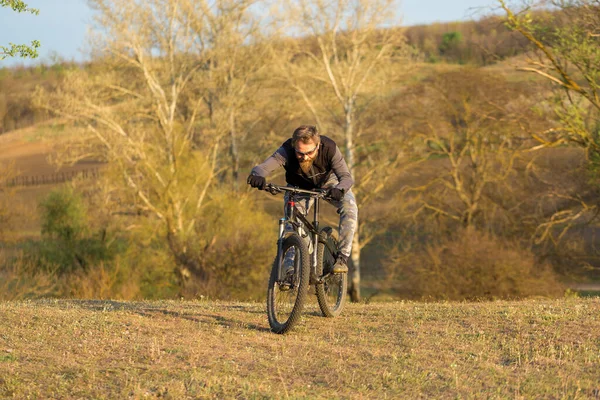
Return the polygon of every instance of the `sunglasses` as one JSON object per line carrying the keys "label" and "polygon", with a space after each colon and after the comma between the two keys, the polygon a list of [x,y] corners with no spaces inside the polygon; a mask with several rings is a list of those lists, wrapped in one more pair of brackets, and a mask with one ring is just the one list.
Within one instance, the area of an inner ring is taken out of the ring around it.
{"label": "sunglasses", "polygon": [[318,144],[316,147],[311,150],[306,152],[302,152],[296,149],[295,150],[296,154],[302,156],[312,156],[310,155],[314,154],[318,147]]}

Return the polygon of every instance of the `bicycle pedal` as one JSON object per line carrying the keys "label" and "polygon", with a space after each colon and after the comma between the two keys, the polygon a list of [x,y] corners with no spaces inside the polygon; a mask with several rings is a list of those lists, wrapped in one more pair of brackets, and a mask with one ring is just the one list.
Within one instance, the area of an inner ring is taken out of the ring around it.
{"label": "bicycle pedal", "polygon": [[331,276],[333,274],[331,273],[327,273],[322,276],[316,279],[316,284],[323,284],[327,278]]}
{"label": "bicycle pedal", "polygon": [[288,291],[292,289],[292,285],[289,283],[281,283],[279,286],[279,290],[283,292],[286,291]]}
{"label": "bicycle pedal", "polygon": [[320,283],[320,278],[316,276],[313,274],[311,274],[309,281],[309,285],[314,285]]}

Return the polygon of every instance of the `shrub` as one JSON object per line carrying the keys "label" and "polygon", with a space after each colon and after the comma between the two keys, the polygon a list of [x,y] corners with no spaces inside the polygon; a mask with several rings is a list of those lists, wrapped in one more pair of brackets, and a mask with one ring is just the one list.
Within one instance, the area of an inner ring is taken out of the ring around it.
{"label": "shrub", "polygon": [[462,40],[462,34],[459,32],[454,31],[443,34],[442,38],[442,42],[439,47],[440,54],[444,55],[452,50],[452,49],[460,44]]}
{"label": "shrub", "polygon": [[395,287],[401,294],[410,298],[423,299],[469,300],[480,299],[510,299],[537,296],[557,297],[564,293],[564,289],[549,266],[536,261],[535,255],[517,243],[501,239],[486,233],[466,229],[457,233],[453,238],[423,247],[406,254],[397,250],[392,253],[385,266],[389,276],[395,278]]}
{"label": "shrub", "polygon": [[53,239],[57,239],[66,242],[72,242],[78,239],[85,234],[87,230],[86,211],[80,196],[74,192],[72,188],[65,187],[60,189],[54,190],[40,203],[41,219],[41,232],[43,236]]}
{"label": "shrub", "polygon": [[5,184],[8,179],[3,178],[10,173],[11,167],[6,167],[0,163],[0,241],[8,240],[9,233],[12,229],[12,223],[14,218],[14,214],[13,210],[15,201],[14,200],[14,190],[10,190]]}
{"label": "shrub", "polygon": [[186,296],[195,296],[202,295],[224,299],[258,299],[264,297],[265,290],[271,265],[276,249],[277,220],[267,215],[257,205],[252,196],[238,194],[234,196],[230,193],[225,192],[215,197],[203,214],[203,225],[198,225],[195,251],[200,256],[203,269],[208,272],[205,280],[193,282],[186,287]]}
{"label": "shrub", "polygon": [[27,251],[20,249],[7,249],[0,247],[0,300],[17,300],[43,298],[81,298],[134,300],[141,297],[140,280],[130,268],[131,267],[118,258],[110,263],[102,263],[93,266],[87,271],[80,270],[58,275],[55,271],[37,269],[38,261],[26,255]]}
{"label": "shrub", "polygon": [[37,261],[39,269],[55,272],[59,274],[67,273],[79,270],[88,270],[91,265],[98,265],[103,262],[112,260],[126,245],[123,240],[108,240],[106,231],[92,232],[89,228],[86,208],[80,195],[67,186],[53,191],[40,203],[41,225],[42,240],[27,243],[30,253]]}
{"label": "shrub", "polygon": [[[133,230],[129,232],[130,244],[123,261],[129,265],[133,275],[131,279],[137,279],[139,283],[140,297],[151,299],[172,298],[211,298],[245,300],[264,298],[269,271],[276,249],[277,219],[266,215],[248,194],[224,191],[212,193],[210,201],[199,215],[194,231],[184,240],[186,261],[194,265],[195,271],[186,270],[179,264],[180,260],[176,258],[164,233],[156,229],[156,223],[151,219],[138,219]],[[149,232],[153,233],[153,237],[148,237]]]}

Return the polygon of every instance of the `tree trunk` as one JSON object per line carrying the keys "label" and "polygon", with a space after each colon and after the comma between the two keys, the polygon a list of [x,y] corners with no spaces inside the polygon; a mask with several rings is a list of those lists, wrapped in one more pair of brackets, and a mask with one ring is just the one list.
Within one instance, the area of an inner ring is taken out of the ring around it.
{"label": "tree trunk", "polygon": [[236,193],[239,189],[239,152],[236,133],[235,128],[235,116],[232,110],[229,117],[230,133],[230,152],[232,165],[232,171],[233,189]]}
{"label": "tree trunk", "polygon": [[[360,252],[359,231],[360,221],[358,221],[357,228],[354,236],[351,256],[352,264],[352,268],[351,279],[349,283],[348,293],[352,302],[360,302]],[[354,173],[354,159],[353,136],[353,104],[350,103],[345,106],[346,118],[344,130],[345,142],[345,156],[347,165],[352,176],[355,178]]]}
{"label": "tree trunk", "polygon": [[351,302],[359,302],[361,298],[360,289],[360,246],[359,235],[358,231],[354,234],[353,243],[353,248],[351,256],[352,264],[351,274],[350,279],[350,284],[348,290],[350,296]]}
{"label": "tree trunk", "polygon": [[169,232],[167,235],[167,241],[173,257],[175,261],[175,274],[177,278],[181,296],[185,297],[191,293],[187,293],[189,284],[194,281],[199,282],[206,282],[208,279],[208,273],[199,261],[199,257],[198,256],[187,251],[188,246],[187,246],[178,239],[175,234]]}

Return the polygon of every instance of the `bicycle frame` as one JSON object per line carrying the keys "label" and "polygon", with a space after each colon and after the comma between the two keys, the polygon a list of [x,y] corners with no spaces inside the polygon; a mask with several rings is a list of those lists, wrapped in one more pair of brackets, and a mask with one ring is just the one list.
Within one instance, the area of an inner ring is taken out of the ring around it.
{"label": "bicycle frame", "polygon": [[[316,297],[324,317],[334,317],[339,315],[343,307],[347,291],[347,274],[334,274],[332,270],[338,247],[337,237],[331,227],[324,227],[320,232],[319,215],[321,198],[328,200],[324,191],[314,191],[268,184],[263,188],[273,194],[287,191],[287,197],[284,208],[284,216],[279,221],[279,232],[277,256],[271,269],[267,294],[267,313],[272,331],[276,333],[286,333],[299,321],[310,285],[314,285]],[[314,220],[309,221],[307,208],[314,201]],[[298,201],[307,201],[307,207],[300,207]],[[294,265],[287,264],[293,259]],[[310,246],[305,246],[308,240]]]}
{"label": "bicycle frame", "polygon": [[[299,228],[303,227],[308,230],[307,234],[312,243],[313,249],[311,260],[311,278],[319,279],[321,277],[316,277],[316,269],[318,260],[317,251],[319,236],[319,221],[318,217],[320,208],[320,199],[325,196],[325,191],[314,191],[291,187],[268,184],[265,189],[271,193],[276,194],[282,191],[289,191],[289,197],[285,207],[284,217],[279,220],[279,234],[278,243],[277,262],[279,267],[278,274],[278,281],[284,280],[281,261],[282,253],[282,245],[285,238],[285,225],[291,223],[294,228],[294,231],[298,233],[302,236]],[[302,195],[308,195],[314,199],[313,212],[314,215],[312,224],[298,209],[296,205],[297,196]]]}

